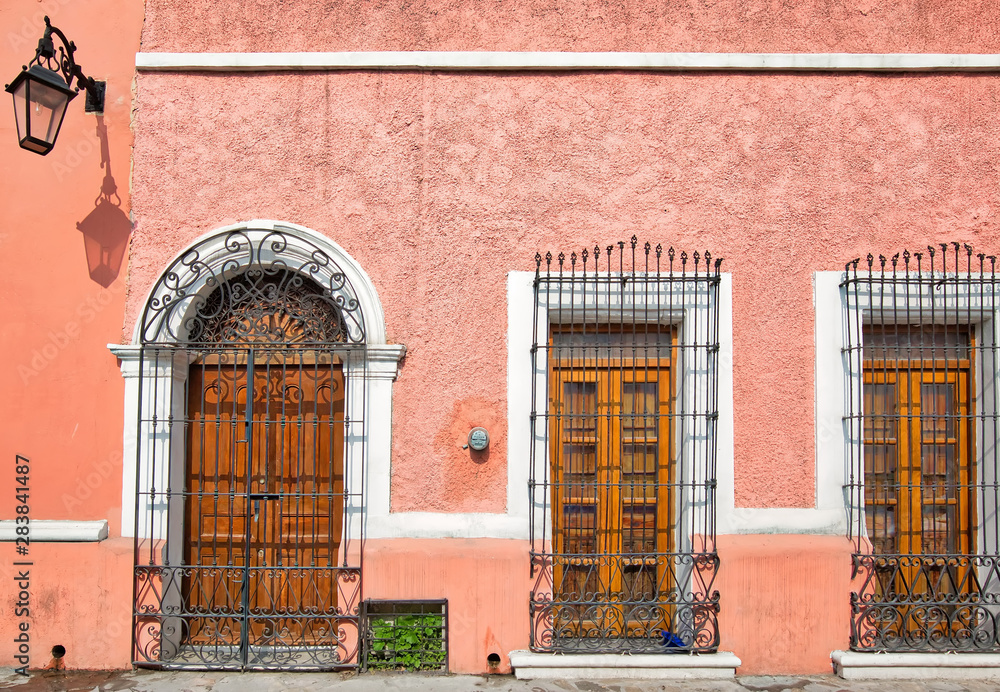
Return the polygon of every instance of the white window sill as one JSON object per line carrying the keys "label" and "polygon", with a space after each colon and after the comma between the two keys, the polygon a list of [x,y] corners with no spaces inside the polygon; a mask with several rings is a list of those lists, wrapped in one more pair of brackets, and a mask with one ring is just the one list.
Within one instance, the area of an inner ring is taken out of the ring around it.
{"label": "white window sill", "polygon": [[972,653],[864,653],[849,651],[833,651],[831,656],[836,674],[845,679],[892,679],[897,680],[920,679],[1000,679],[1000,654]]}

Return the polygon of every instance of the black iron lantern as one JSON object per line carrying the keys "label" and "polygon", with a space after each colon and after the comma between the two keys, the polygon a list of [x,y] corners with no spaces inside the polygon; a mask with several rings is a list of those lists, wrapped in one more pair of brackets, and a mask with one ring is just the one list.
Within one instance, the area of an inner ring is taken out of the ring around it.
{"label": "black iron lantern", "polygon": [[[44,155],[51,151],[58,135],[69,101],[73,99],[82,87],[86,90],[87,98],[85,110],[89,112],[103,112],[105,84],[85,76],[73,57],[76,47],[59,29],[52,26],[46,15],[44,35],[39,41],[35,57],[6,88],[13,97],[19,144],[22,148]],[[63,43],[56,52],[52,39],[53,32]],[[77,88],[71,88],[74,77],[77,81]]]}

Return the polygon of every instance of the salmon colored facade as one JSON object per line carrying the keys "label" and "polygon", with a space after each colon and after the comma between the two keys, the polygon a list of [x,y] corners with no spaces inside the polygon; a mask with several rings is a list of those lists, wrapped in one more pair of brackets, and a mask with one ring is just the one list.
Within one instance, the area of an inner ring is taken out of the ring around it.
{"label": "salmon colored facade", "polygon": [[[737,655],[739,674],[827,673],[833,651],[851,649],[852,560],[840,415],[829,416],[823,401],[844,399],[818,355],[842,314],[826,311],[818,287],[854,258],[958,241],[987,254],[999,252],[1000,63],[980,72],[744,69],[467,68],[458,52],[444,68],[317,66],[246,69],[235,56],[382,51],[475,51],[563,53],[727,53],[998,54],[1000,46],[992,4],[811,2],[794,8],[771,2],[665,3],[564,2],[350,4],[215,1],[17,0],[0,8],[0,25],[10,29],[0,52],[10,79],[31,56],[44,12],[77,43],[80,63],[109,86],[104,116],[83,113],[81,99],[71,103],[55,150],[44,158],[18,150],[11,117],[0,122],[5,174],[3,250],[4,464],[19,454],[31,460],[31,520],[108,521],[102,541],[31,543],[31,667],[45,666],[51,646],[62,644],[71,668],[120,668],[133,664],[133,539],[144,502],[129,508],[146,451],[136,389],[144,322],[166,275],[207,238],[280,229],[338,253],[363,301],[369,363],[382,354],[367,416],[359,571],[364,599],[448,599],[449,670],[461,673],[511,672],[511,653],[531,647],[532,539],[528,502],[530,375],[522,375],[530,351],[536,252],[574,252],[630,239],[721,256],[717,461],[713,528],[718,559],[718,650]],[[78,226],[96,209],[94,232],[123,259],[91,272]],[[113,172],[118,213],[94,202]],[[480,426],[490,433],[486,451],[468,448],[469,431]],[[19,619],[0,617],[0,641],[12,642]],[[0,595],[5,613],[17,595],[7,574]],[[9,643],[0,648],[0,665],[18,665]],[[4,569],[14,570],[14,543],[4,543]],[[0,519],[14,519],[10,497],[0,503]],[[172,550],[166,531],[150,554]]]}
{"label": "salmon colored facade", "polygon": [[[56,149],[43,158],[18,148],[12,109],[0,124],[4,183],[0,196],[4,210],[2,295],[5,328],[0,342],[3,358],[3,453],[13,482],[16,453],[30,459],[30,518],[40,520],[75,521],[108,520],[110,538],[100,543],[33,543],[30,554],[31,666],[45,666],[53,645],[64,644],[70,666],[97,668],[124,666],[129,639],[130,599],[107,598],[130,591],[132,541],[121,539],[121,421],[124,389],[116,362],[106,354],[106,343],[121,341],[121,325],[127,290],[127,247],[130,237],[132,80],[143,17],[141,5],[128,1],[38,2],[5,2],[0,10],[3,37],[0,53],[7,84],[33,56],[47,16],[79,46],[75,56],[87,74],[108,83],[104,116],[84,112],[82,96],[69,104]],[[12,643],[17,633],[14,543],[5,543],[2,639]],[[15,495],[9,492],[2,502],[2,518],[15,518]],[[4,647],[3,666],[15,665],[16,643]],[[80,223],[103,251],[89,251]]]}

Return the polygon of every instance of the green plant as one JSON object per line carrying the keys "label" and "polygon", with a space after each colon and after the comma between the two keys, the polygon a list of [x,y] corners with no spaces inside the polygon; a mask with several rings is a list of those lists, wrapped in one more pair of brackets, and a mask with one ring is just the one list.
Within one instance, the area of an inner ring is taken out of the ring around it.
{"label": "green plant", "polygon": [[442,614],[415,614],[376,618],[370,621],[370,650],[368,658],[368,668],[380,670],[398,669],[415,670],[436,670],[441,668],[445,660],[444,624]]}

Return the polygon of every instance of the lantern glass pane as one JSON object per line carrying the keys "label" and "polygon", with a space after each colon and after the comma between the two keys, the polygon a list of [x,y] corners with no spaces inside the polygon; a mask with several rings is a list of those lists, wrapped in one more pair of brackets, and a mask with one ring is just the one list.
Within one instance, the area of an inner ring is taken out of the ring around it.
{"label": "lantern glass pane", "polygon": [[28,94],[29,104],[29,136],[34,139],[43,141],[51,145],[54,141],[58,133],[68,101],[67,96],[62,92],[36,81],[31,81]]}
{"label": "lantern glass pane", "polygon": [[25,91],[26,90],[27,80],[23,80],[16,88],[12,95],[13,97],[18,140],[22,140],[27,135],[26,124],[26,119],[27,115]]}

